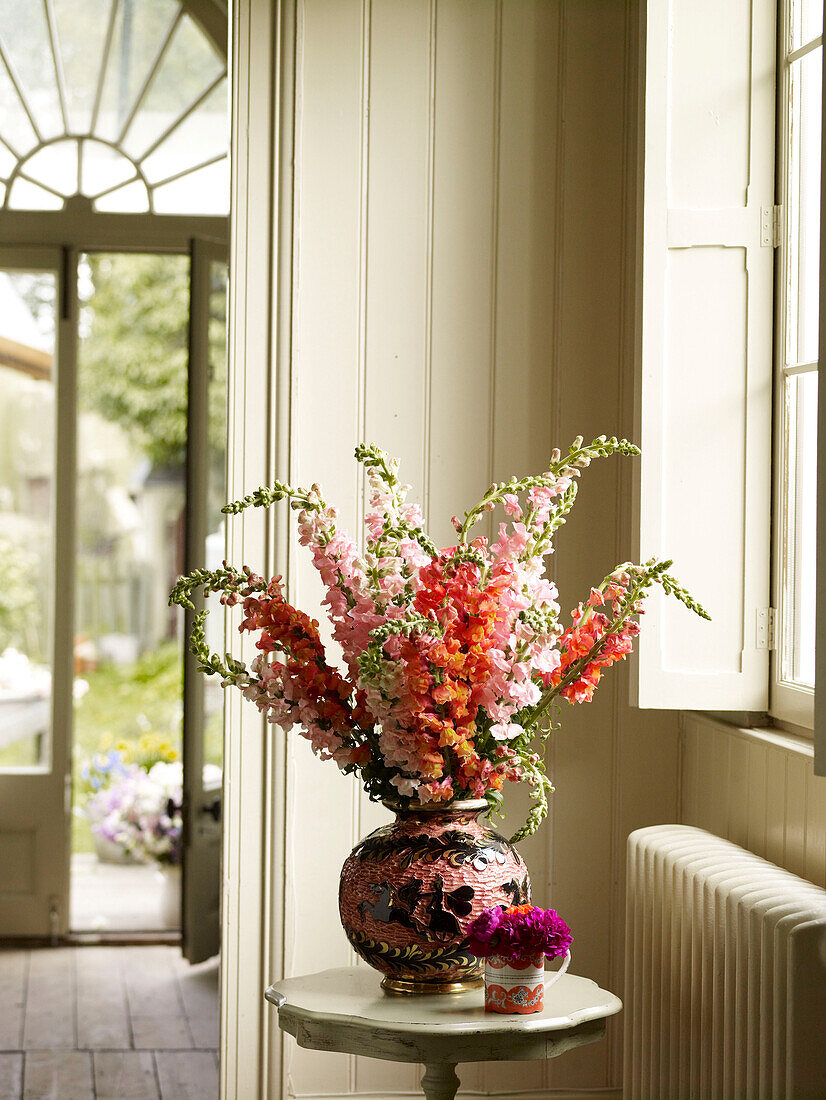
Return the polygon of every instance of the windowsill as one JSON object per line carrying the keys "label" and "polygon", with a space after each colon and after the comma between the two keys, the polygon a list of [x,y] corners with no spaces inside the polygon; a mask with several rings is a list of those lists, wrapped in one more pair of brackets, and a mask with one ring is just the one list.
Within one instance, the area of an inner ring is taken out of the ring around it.
{"label": "windowsill", "polygon": [[689,713],[696,719],[722,733],[739,737],[753,743],[758,742],[776,747],[813,761],[814,751],[813,741],[805,735],[770,725],[745,725],[725,719],[718,714],[698,711],[684,712]]}

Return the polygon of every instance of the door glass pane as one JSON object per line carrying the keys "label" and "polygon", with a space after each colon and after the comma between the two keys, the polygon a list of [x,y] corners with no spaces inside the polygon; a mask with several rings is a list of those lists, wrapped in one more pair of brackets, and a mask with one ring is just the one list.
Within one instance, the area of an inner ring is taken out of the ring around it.
{"label": "door glass pane", "polygon": [[[179,843],[164,820],[169,792],[180,787],[183,641],[183,617],[168,605],[168,593],[184,564],[189,278],[188,256],[85,254],[80,261],[81,335],[78,370],[77,540],[75,634],[75,661],[89,687],[74,709],[73,929],[147,930],[162,927],[156,859],[166,857],[157,842]],[[101,866],[98,859],[126,860],[117,897],[95,894]],[[151,835],[156,817],[165,831],[162,838]]]}
{"label": "door glass pane", "polygon": [[[226,490],[227,332],[226,326],[227,304],[227,269],[225,263],[213,262],[210,266],[209,325],[209,372],[208,393],[209,441],[207,483],[207,531],[204,563],[209,570],[219,568],[225,556],[226,526],[221,509],[226,502]],[[224,692],[217,677],[205,677],[204,705],[205,711],[204,781],[207,788],[217,782],[222,764]],[[224,617],[217,596],[213,594],[210,598],[211,613],[207,619],[207,640],[212,652],[224,652],[223,623]]]}
{"label": "door glass pane", "polygon": [[53,653],[53,591],[55,428],[55,316],[56,282],[54,273],[0,271],[0,567],[3,579],[0,589],[0,768],[47,764],[51,711],[51,677]]}

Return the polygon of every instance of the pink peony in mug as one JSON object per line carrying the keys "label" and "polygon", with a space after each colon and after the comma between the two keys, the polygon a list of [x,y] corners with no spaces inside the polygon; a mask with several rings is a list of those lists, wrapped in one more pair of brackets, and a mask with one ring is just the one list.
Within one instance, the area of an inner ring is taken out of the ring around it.
{"label": "pink peony in mug", "polygon": [[[471,953],[485,959],[485,1011],[506,1014],[527,1014],[541,1012],[544,1006],[544,991],[564,974],[570,962],[571,930],[553,909],[546,910],[527,904],[508,907],[495,907],[484,910],[468,928],[467,946]],[[544,959],[564,956],[563,966],[545,981]]]}

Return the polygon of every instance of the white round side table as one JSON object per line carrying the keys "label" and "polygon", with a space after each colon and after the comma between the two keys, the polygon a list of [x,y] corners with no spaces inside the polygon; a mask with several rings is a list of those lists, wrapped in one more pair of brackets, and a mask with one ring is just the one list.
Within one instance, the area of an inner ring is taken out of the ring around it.
{"label": "white round side table", "polygon": [[365,966],[334,969],[277,982],[266,991],[266,999],[277,1007],[279,1026],[306,1048],[355,1054],[386,1060],[425,1064],[422,1086],[426,1100],[452,1100],[459,1085],[456,1064],[475,1061],[551,1059],[570,1049],[603,1038],[606,1018],[621,1011],[621,1000],[589,979],[565,973],[545,994],[544,1012],[528,1015],[502,1015],[485,1012],[483,989],[450,995],[390,996],[381,991],[378,974]]}

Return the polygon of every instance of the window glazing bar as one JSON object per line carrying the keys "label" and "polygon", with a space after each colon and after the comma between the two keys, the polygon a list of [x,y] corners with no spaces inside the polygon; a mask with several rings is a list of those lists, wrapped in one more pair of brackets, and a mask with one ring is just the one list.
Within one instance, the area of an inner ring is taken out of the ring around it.
{"label": "window glazing bar", "polygon": [[784,376],[791,377],[816,372],[818,369],[818,361],[813,362],[796,364],[791,364],[784,366],[783,370]]}
{"label": "window glazing bar", "polygon": [[822,45],[823,41],[823,36],[821,35],[814,39],[787,55],[786,63],[790,65],[813,51]]}

